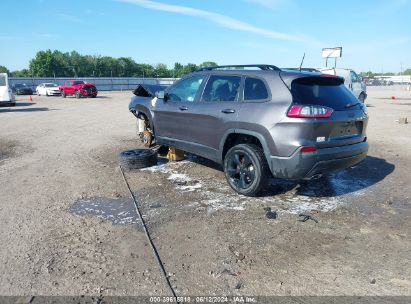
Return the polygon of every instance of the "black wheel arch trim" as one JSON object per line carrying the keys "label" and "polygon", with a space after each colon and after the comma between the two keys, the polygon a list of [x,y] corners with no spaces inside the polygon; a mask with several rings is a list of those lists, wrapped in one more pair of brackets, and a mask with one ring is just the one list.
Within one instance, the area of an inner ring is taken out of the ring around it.
{"label": "black wheel arch trim", "polygon": [[257,138],[260,142],[262,146],[264,154],[268,162],[271,156],[270,150],[267,141],[263,135],[257,132],[249,130],[243,129],[228,129],[224,134],[220,142],[219,149],[219,156],[222,163],[223,161],[223,152],[225,143],[229,135],[234,134],[243,134],[253,136]]}
{"label": "black wheel arch trim", "polygon": [[150,127],[153,130],[155,130],[154,126],[153,115],[151,111],[146,107],[140,104],[137,104],[135,108],[136,114],[141,113],[145,115],[149,121]]}

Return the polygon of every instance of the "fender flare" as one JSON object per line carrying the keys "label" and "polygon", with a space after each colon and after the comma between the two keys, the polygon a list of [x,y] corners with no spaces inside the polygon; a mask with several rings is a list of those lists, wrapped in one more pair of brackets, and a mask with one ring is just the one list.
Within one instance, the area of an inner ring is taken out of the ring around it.
{"label": "fender flare", "polygon": [[229,135],[234,134],[243,134],[252,136],[257,138],[260,142],[263,148],[263,151],[265,156],[267,160],[268,163],[271,155],[269,147],[266,140],[263,135],[257,132],[243,129],[228,129],[223,135],[219,145],[219,158],[223,163],[223,156],[224,146],[227,139]]}
{"label": "fender flare", "polygon": [[137,104],[135,108],[136,114],[141,113],[145,115],[149,121],[150,127],[153,131],[154,129],[154,125],[152,112],[146,107],[140,104]]}

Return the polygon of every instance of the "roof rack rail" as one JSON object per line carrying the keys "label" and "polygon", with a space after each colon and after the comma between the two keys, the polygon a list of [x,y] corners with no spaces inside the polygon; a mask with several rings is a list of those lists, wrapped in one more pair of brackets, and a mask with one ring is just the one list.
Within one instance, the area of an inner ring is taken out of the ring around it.
{"label": "roof rack rail", "polygon": [[307,72],[317,72],[321,73],[321,71],[315,68],[300,68],[302,69],[298,68],[282,68],[282,70],[300,71]]}
{"label": "roof rack rail", "polygon": [[236,69],[253,68],[258,68],[261,70],[265,70],[280,71],[281,69],[273,65],[261,64],[251,64],[249,65],[231,65],[215,66],[205,67],[198,70],[196,71],[207,71],[223,69]]}

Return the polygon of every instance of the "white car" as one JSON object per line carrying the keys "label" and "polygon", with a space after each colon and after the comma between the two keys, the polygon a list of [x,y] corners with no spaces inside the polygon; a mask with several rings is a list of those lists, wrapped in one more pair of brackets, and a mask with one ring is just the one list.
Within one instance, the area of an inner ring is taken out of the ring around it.
{"label": "white car", "polygon": [[58,85],[54,83],[40,83],[36,88],[36,92],[38,96],[42,95],[51,96],[60,96],[61,94],[61,92]]}
{"label": "white car", "polygon": [[365,83],[362,81],[361,77],[357,75],[354,70],[349,69],[339,68],[323,68],[319,69],[321,73],[326,74],[339,76],[344,78],[344,83],[347,88],[352,91],[352,93],[360,100],[358,101],[364,102],[367,97],[367,92]]}
{"label": "white car", "polygon": [[5,73],[0,73],[0,105],[6,105],[15,106],[16,102],[15,101],[15,97],[12,91],[9,86],[8,77],[9,76]]}

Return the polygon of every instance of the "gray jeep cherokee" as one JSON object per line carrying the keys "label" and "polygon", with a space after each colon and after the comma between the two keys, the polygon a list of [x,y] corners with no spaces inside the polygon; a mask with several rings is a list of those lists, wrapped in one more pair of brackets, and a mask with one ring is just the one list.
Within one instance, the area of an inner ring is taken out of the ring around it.
{"label": "gray jeep cherokee", "polygon": [[254,196],[266,187],[270,176],[283,179],[313,179],[331,171],[344,169],[356,165],[365,158],[368,150],[367,138],[365,133],[368,117],[365,104],[361,103],[344,85],[344,78],[316,73],[283,70],[271,65],[241,65],[204,68],[186,76],[165,90],[156,93],[133,97],[129,105],[129,110],[139,119],[144,122],[145,129],[144,133],[153,139],[148,141],[161,145],[173,146],[222,164],[229,185],[240,194]]}

